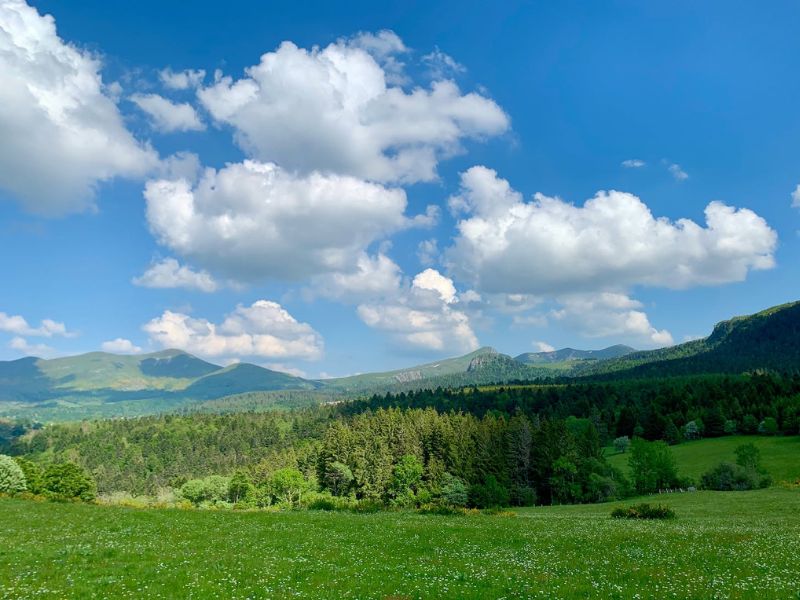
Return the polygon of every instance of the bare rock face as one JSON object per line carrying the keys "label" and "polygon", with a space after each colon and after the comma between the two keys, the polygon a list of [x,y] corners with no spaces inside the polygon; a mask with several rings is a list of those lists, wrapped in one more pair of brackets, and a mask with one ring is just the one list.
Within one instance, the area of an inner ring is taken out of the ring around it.
{"label": "bare rock face", "polygon": [[500,358],[500,354],[495,352],[480,355],[473,358],[468,365],[467,372],[472,372],[497,363]]}
{"label": "bare rock face", "polygon": [[395,375],[394,378],[398,383],[405,383],[422,380],[424,377],[422,371],[418,370],[411,370],[407,371],[404,371]]}

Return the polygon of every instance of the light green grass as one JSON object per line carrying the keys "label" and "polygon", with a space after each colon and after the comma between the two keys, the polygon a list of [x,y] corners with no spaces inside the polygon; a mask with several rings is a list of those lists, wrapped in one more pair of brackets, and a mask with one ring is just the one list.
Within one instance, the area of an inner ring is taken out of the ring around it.
{"label": "light green grass", "polygon": [[[763,465],[776,482],[786,481],[793,482],[800,480],[800,436],[773,437],[757,436],[728,436],[719,438],[706,439],[682,443],[671,447],[676,460],[679,474],[684,477],[688,476],[697,482],[702,474],[723,461],[735,462],[735,448],[743,444],[752,443],[759,448]],[[610,464],[628,473],[628,454],[620,454],[607,447],[606,456]]]}
{"label": "light green grass", "polygon": [[673,506],[678,516],[671,522],[618,521],[608,518],[613,505],[553,507],[520,510],[516,518],[493,516],[426,516],[407,512],[366,514],[307,512],[281,513],[245,513],[131,509],[0,500],[0,598],[529,598],[796,598],[800,585],[800,492],[776,488],[752,492],[700,492],[655,498]]}

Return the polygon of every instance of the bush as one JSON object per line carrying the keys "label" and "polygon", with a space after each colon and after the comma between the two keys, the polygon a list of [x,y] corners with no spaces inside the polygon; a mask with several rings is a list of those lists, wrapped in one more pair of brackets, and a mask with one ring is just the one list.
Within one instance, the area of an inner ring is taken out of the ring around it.
{"label": "bush", "polygon": [[0,455],[0,493],[12,494],[27,491],[27,482],[23,471],[16,461],[10,457],[5,455]]}
{"label": "bush", "polygon": [[702,488],[710,490],[727,491],[740,491],[764,488],[769,486],[771,482],[770,477],[751,468],[747,468],[740,465],[727,462],[723,462],[702,475],[700,483]]}
{"label": "bush", "polygon": [[647,503],[626,507],[618,507],[611,512],[611,517],[615,519],[642,519],[653,520],[660,519],[662,520],[675,518],[675,513],[670,507],[662,505],[651,505]]}
{"label": "bush", "polygon": [[201,479],[193,479],[188,481],[181,486],[179,493],[181,497],[191,502],[196,506],[227,502],[229,493],[229,479],[219,476],[214,475]]}
{"label": "bush", "polygon": [[74,463],[67,462],[48,465],[43,476],[43,486],[45,495],[56,501],[80,500],[88,502],[93,501],[96,495],[96,485],[93,479],[85,469]]}

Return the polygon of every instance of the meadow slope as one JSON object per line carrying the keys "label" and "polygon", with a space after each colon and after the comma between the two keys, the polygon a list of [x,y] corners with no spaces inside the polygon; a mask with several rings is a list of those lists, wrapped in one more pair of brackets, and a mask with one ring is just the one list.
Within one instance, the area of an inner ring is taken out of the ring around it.
{"label": "meadow slope", "polygon": [[776,488],[755,492],[703,492],[667,495],[652,499],[673,506],[678,516],[673,522],[614,521],[608,517],[613,506],[626,503],[520,509],[515,517],[489,516],[435,516],[404,512],[364,514],[314,512],[248,513],[132,509],[0,499],[0,579],[0,598],[101,598],[105,597],[192,598],[579,598],[794,598],[800,588],[800,557],[796,544],[800,536],[800,491]]}

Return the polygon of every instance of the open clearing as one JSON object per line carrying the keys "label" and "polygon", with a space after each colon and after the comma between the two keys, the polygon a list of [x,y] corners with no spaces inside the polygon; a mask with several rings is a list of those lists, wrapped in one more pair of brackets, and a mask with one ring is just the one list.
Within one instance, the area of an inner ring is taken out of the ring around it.
{"label": "open clearing", "polygon": [[515,516],[438,516],[401,512],[365,514],[312,512],[254,513],[133,509],[11,500],[0,500],[0,598],[95,598],[110,597],[187,598],[336,598],[521,598],[525,597],[682,598],[795,598],[800,588],[800,491],[776,488],[753,492],[702,492],[659,496],[648,500],[673,505],[678,518],[668,522],[616,521],[608,518],[612,508],[625,503],[520,509]]}

